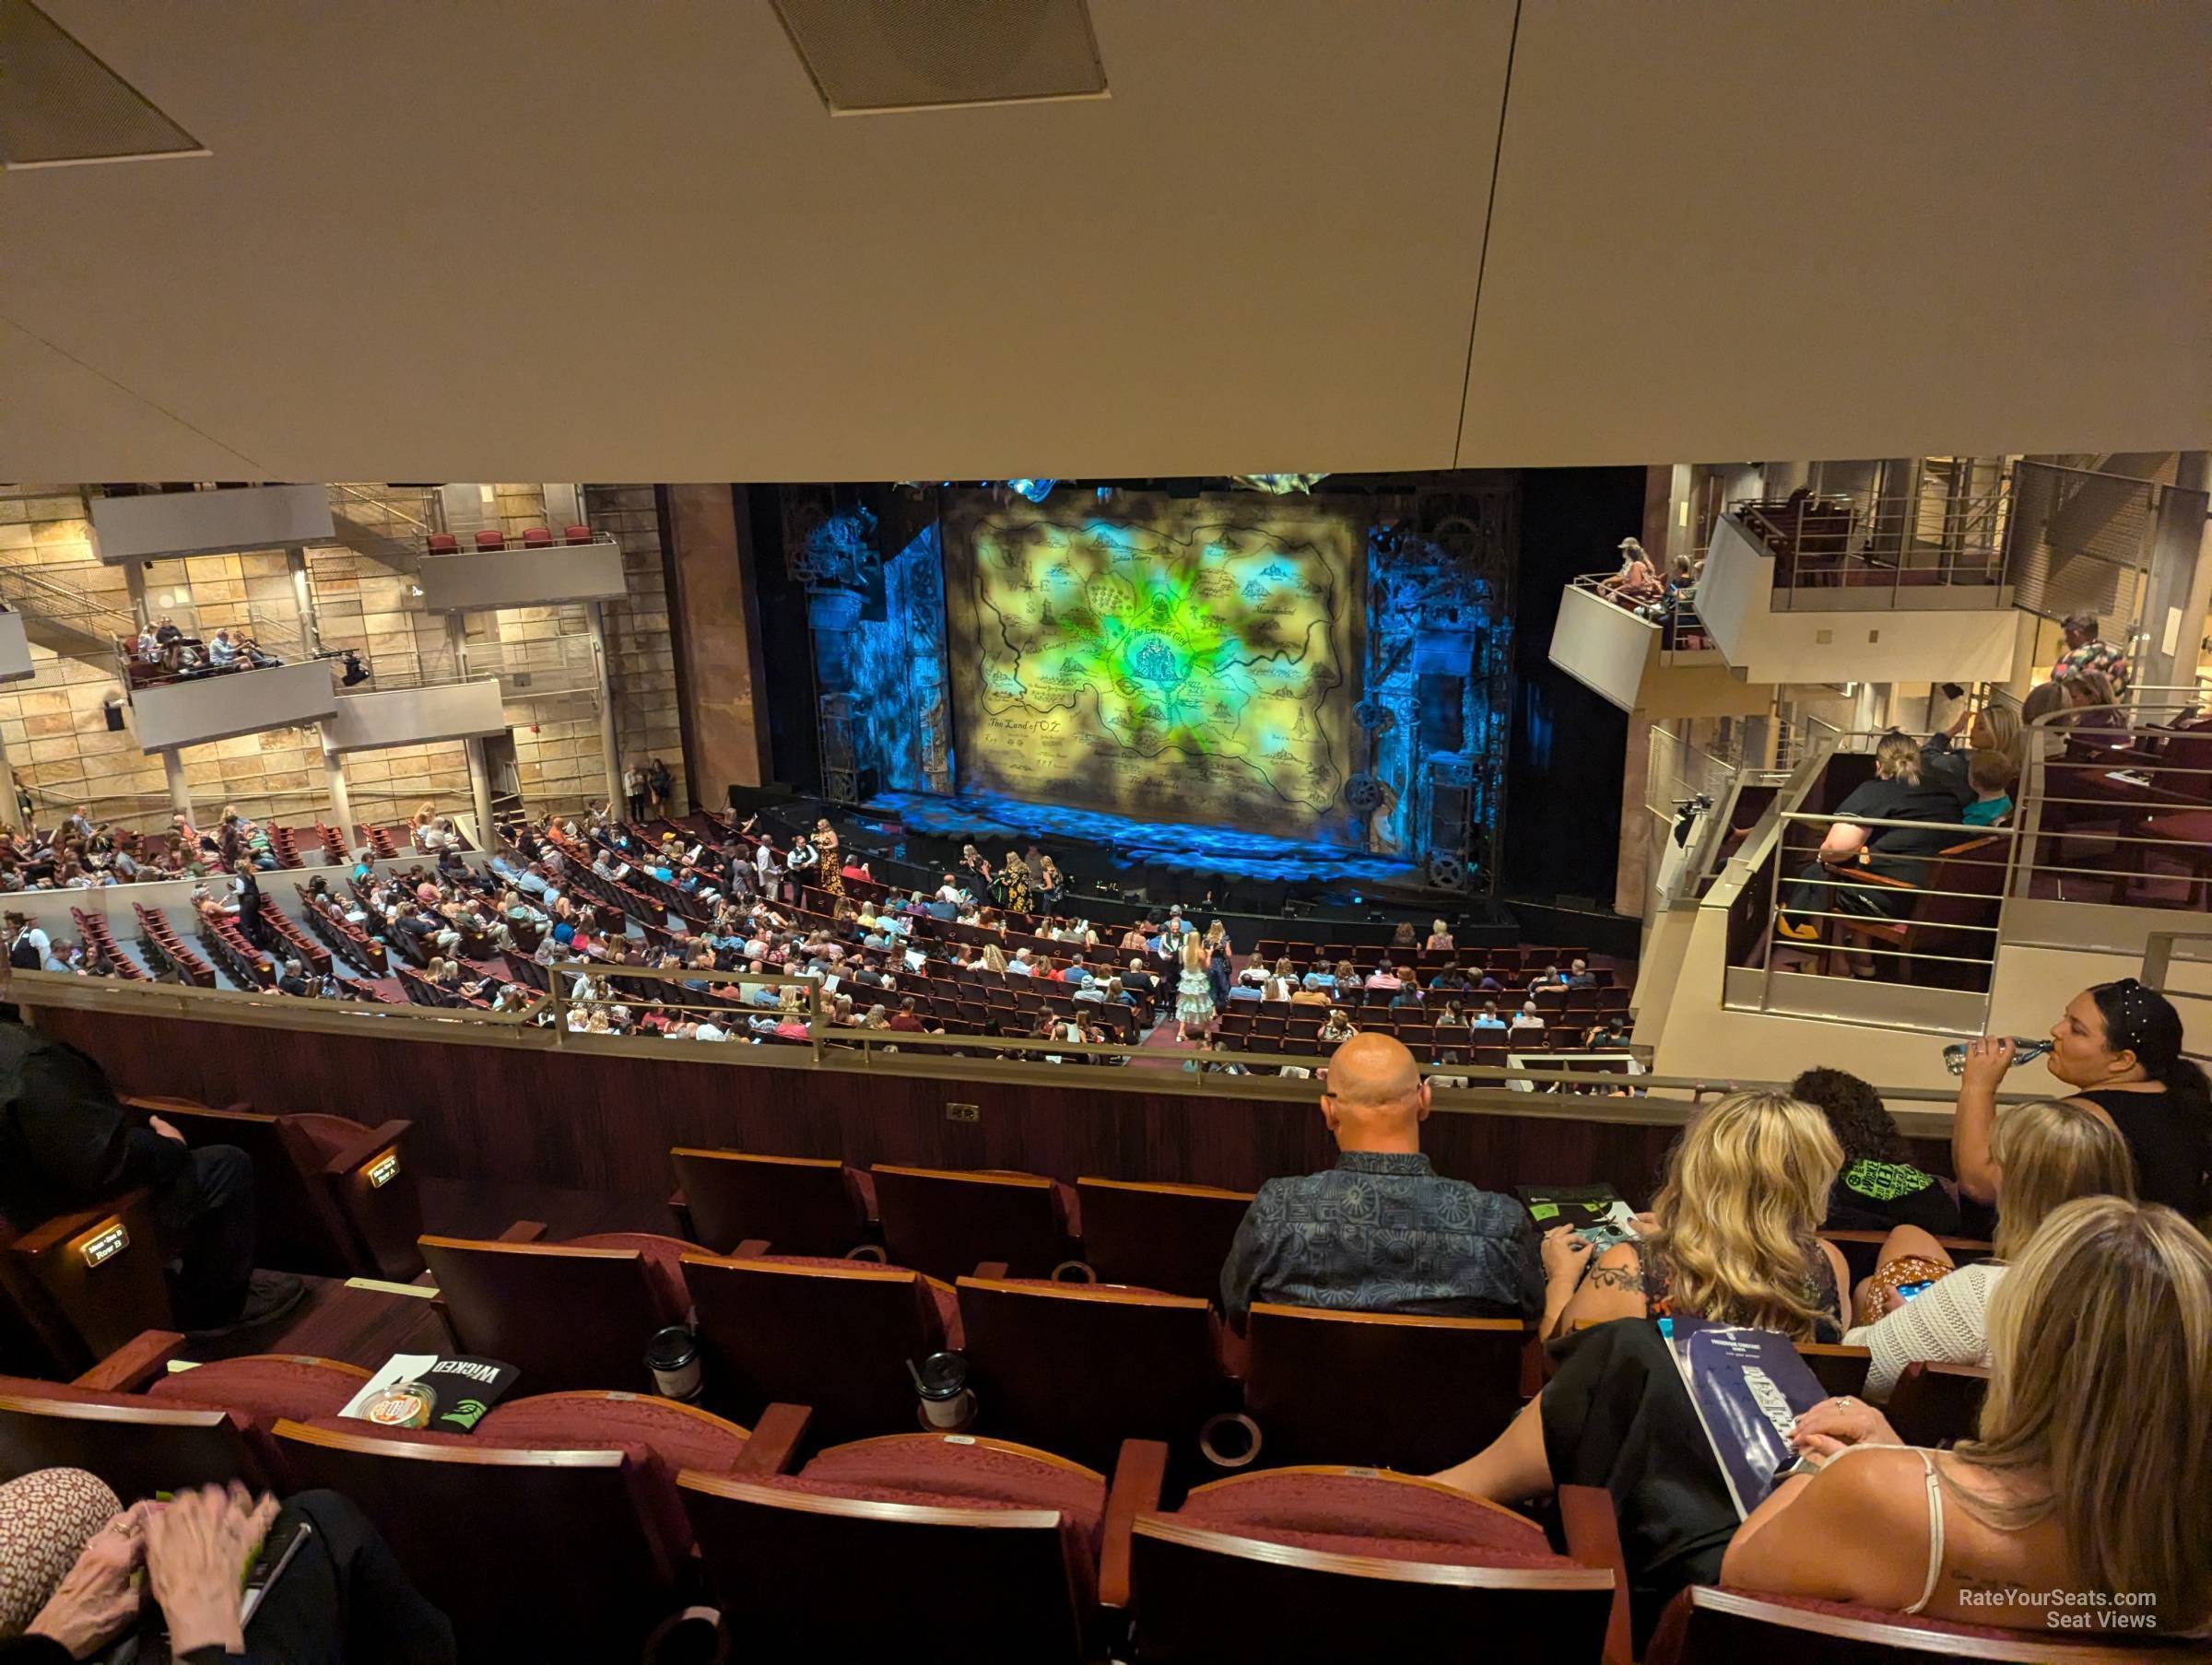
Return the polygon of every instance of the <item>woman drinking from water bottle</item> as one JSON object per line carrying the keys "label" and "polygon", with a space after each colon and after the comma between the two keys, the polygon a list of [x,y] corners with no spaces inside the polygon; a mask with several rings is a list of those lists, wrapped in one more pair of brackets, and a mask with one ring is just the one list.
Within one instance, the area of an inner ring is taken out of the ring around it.
{"label": "woman drinking from water bottle", "polygon": [[[2067,1101],[2090,1110],[2115,1127],[2131,1150],[2140,1200],[2170,1205],[2195,1223],[2212,1211],[2212,1188],[2206,1176],[2212,1164],[2212,1101],[2204,1070],[2183,1055],[2180,1014],[2163,995],[2129,978],[2094,986],[2075,997],[2050,1032],[2049,1073],[2076,1090]],[[1987,1204],[1996,1198],[1998,1167],[1991,1152],[1996,1093],[2014,1060],[2015,1041],[2007,1038],[1988,1038],[1971,1044],[1964,1061],[1952,1138],[1953,1168],[1963,1194]]]}

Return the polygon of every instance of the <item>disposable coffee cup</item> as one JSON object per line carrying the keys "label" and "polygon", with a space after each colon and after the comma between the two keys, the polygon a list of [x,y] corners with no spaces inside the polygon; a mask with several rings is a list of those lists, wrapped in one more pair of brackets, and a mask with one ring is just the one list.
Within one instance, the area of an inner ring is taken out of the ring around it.
{"label": "disposable coffee cup", "polygon": [[652,1337],[643,1360],[654,1381],[656,1392],[662,1397],[685,1403],[698,1397],[702,1384],[702,1372],[695,1339],[688,1328],[678,1325],[663,1328]]}
{"label": "disposable coffee cup", "polygon": [[967,1365],[960,1354],[940,1351],[927,1356],[918,1367],[909,1361],[908,1367],[917,1391],[922,1417],[928,1426],[951,1430],[963,1426],[973,1418],[974,1396],[966,1385]]}

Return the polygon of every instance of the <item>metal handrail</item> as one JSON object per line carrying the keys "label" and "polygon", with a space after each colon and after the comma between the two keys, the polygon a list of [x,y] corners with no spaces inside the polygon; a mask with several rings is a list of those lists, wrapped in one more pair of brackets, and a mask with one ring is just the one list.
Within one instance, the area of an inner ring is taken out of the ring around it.
{"label": "metal handrail", "polygon": [[[19,970],[13,977],[16,1003],[163,1015],[333,1033],[384,1032],[425,1040],[495,1044],[758,1067],[809,1068],[865,1073],[900,1070],[877,1049],[959,1056],[914,1058],[912,1073],[936,1078],[1042,1082],[1153,1095],[1201,1093],[1212,1097],[1317,1098],[1325,1085],[1316,1078],[1230,1075],[1068,1063],[1042,1066],[990,1052],[1014,1044],[990,1037],[901,1034],[872,1044],[769,1048],[730,1043],[679,1043],[676,1051],[665,1039],[576,1033],[551,1020],[551,997],[517,1012],[312,1000],[273,994]],[[1678,1124],[1693,1114],[1697,1098],[1717,1089],[1710,1078],[1652,1074],[1632,1077],[1641,1094],[1632,1099],[1533,1095],[1520,1083],[1588,1086],[1611,1078],[1580,1072],[1442,1065],[1447,1074],[1486,1078],[1486,1085],[1441,1090],[1434,1105],[1439,1114],[1508,1113]],[[1956,1088],[1883,1085],[1882,1097],[1934,1122],[1947,1120]],[[1087,1043],[1028,1042],[1021,1051],[1099,1054],[1118,1049]],[[1177,1049],[1172,1060],[1250,1063],[1249,1053]],[[1784,1083],[1732,1078],[1729,1090],[1786,1089]],[[2039,1094],[2000,1094],[2000,1102],[2026,1101]],[[1118,1049],[1160,1060],[1158,1049]],[[582,962],[594,975],[616,969]],[[842,1038],[877,1032],[838,1031]]]}
{"label": "metal handrail", "polygon": [[[2197,714],[2194,698],[2158,704],[2123,702],[2118,706],[2065,709],[2045,714],[2025,727],[2023,773],[2016,815],[2028,837],[2026,858],[2017,865],[2006,890],[2008,896],[2030,897],[2037,873],[2112,882],[2116,894],[2137,874],[2122,866],[2088,867],[2038,862],[2047,806],[2112,809],[2114,800],[2051,791],[2047,778],[2051,764],[2093,769],[2095,762],[2072,762],[2063,753],[2052,756],[2053,739],[2062,733],[2068,739],[2100,736],[2130,741],[2157,732],[2140,719],[2162,711],[2170,721],[2189,721]],[[2115,849],[2177,849],[2175,841],[2123,830],[2124,812],[2109,833],[2098,833]],[[2212,769],[2134,758],[2114,758],[2112,768],[2148,767],[2163,774],[2212,777]],[[2212,791],[2206,799],[2120,806],[2140,811],[2144,816],[2212,807]],[[2196,908],[2212,908],[2212,882],[2187,880],[2192,892],[2206,892]],[[2096,720],[2099,713],[2112,713],[2112,721],[2100,724]],[[2057,828],[2051,836],[2064,837],[2066,829]],[[2155,736],[2171,739],[2171,732]]]}
{"label": "metal handrail", "polygon": [[360,490],[351,484],[330,482],[328,488],[378,511],[391,515],[420,529],[426,535],[437,530],[427,522],[400,508],[387,498],[379,498]]}
{"label": "metal handrail", "polygon": [[[85,632],[111,639],[135,632],[138,627],[135,617],[124,610],[106,606],[53,580],[45,569],[7,564],[0,567],[0,596],[12,588],[40,600],[41,605],[18,604],[18,610],[75,626],[81,620],[96,621],[100,627]],[[69,563],[88,572],[106,569],[96,563]]]}

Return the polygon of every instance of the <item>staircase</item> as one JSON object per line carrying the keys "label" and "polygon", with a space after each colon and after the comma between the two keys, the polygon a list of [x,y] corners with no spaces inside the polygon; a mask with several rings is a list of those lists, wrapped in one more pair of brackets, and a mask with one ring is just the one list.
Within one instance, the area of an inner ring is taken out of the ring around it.
{"label": "staircase", "polygon": [[330,486],[332,520],[339,540],[347,548],[394,573],[412,574],[418,570],[424,539],[437,529],[435,492],[414,493],[403,502],[396,487],[372,492],[344,482]]}
{"label": "staircase", "polygon": [[[113,673],[117,640],[136,635],[137,624],[128,612],[99,603],[84,589],[52,575],[77,569],[72,567],[43,569],[23,565],[0,565],[0,602],[22,616],[29,639],[56,653],[95,663]],[[101,570],[89,563],[82,565],[81,573],[88,578]]]}

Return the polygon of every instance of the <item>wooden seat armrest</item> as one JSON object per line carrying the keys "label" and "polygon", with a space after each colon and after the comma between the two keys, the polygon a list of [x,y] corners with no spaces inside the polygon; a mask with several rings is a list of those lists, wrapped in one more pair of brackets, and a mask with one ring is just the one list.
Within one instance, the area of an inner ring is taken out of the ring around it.
{"label": "wooden seat armrest", "polygon": [[1556,1495],[1568,1555],[1586,1566],[1613,1572],[1616,1580],[1602,1654],[1603,1665],[1632,1665],[1628,1577],[1612,1496],[1604,1488],[1578,1485],[1561,1485]]}
{"label": "wooden seat armrest", "polygon": [[749,1477],[794,1472],[813,1413],[809,1407],[779,1401],[769,1404],[759,1417],[732,1472],[735,1476]]}
{"label": "wooden seat armrest", "polygon": [[538,1242],[544,1238],[547,1230],[547,1223],[523,1220],[516,1222],[501,1232],[495,1240],[501,1243],[521,1244]]}
{"label": "wooden seat armrest", "polygon": [[138,1392],[163,1371],[170,1361],[182,1354],[187,1338],[180,1332],[148,1329],[113,1351],[88,1370],[73,1379],[72,1386],[100,1391]]}
{"label": "wooden seat armrest", "polygon": [[1159,1510],[1170,1453],[1165,1442],[1129,1438],[1122,1444],[1110,1487],[1103,1524],[1099,1589],[1101,1608],[1126,1609],[1131,1596],[1131,1551],[1134,1525],[1138,1515]]}
{"label": "wooden seat armrest", "polygon": [[89,1208],[53,1217],[15,1239],[11,1247],[18,1254],[33,1256],[50,1252],[108,1215],[119,1215],[147,1202],[151,1196],[148,1187],[134,1187]]}
{"label": "wooden seat armrest", "polygon": [[412,1127],[411,1120],[394,1119],[372,1130],[365,1131],[360,1137],[328,1158],[323,1168],[326,1175],[341,1177],[351,1172],[387,1147],[394,1145],[404,1139]]}

